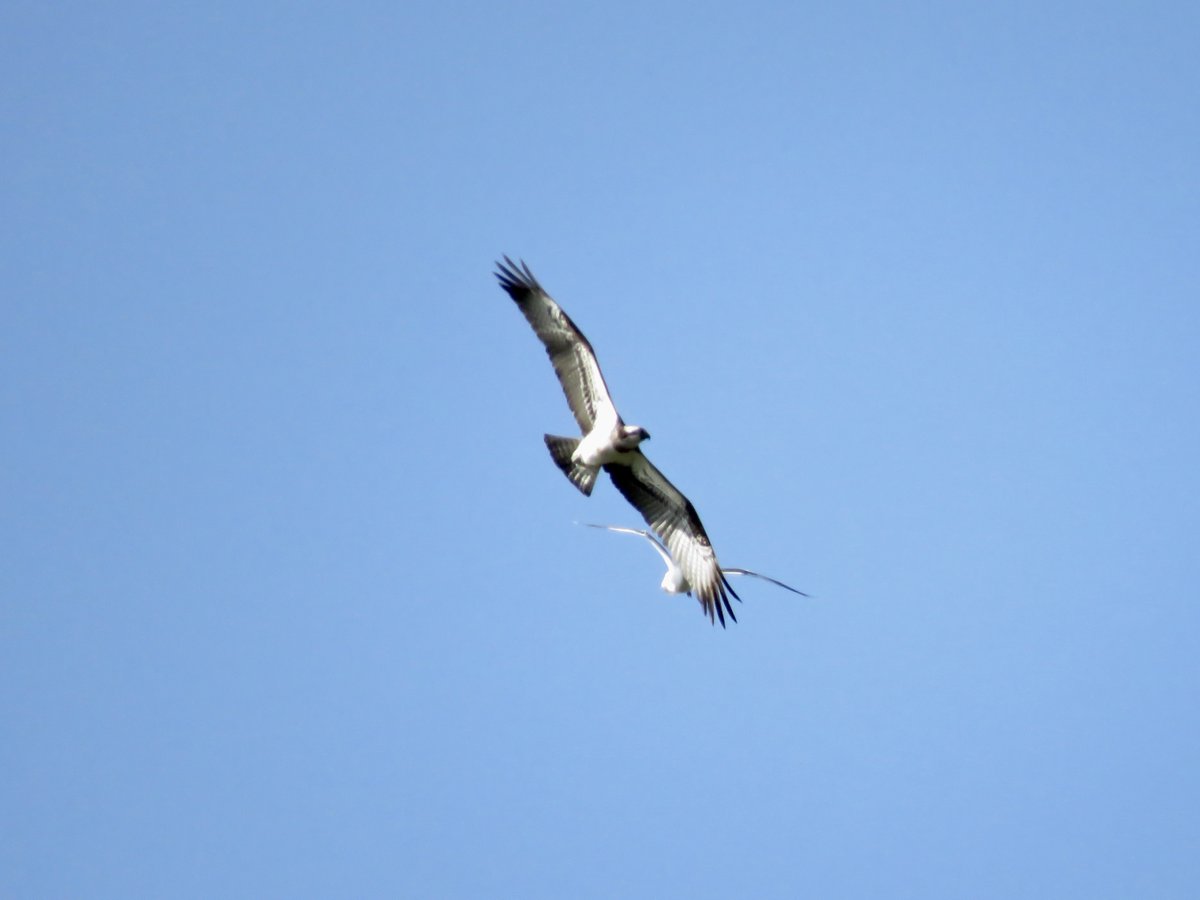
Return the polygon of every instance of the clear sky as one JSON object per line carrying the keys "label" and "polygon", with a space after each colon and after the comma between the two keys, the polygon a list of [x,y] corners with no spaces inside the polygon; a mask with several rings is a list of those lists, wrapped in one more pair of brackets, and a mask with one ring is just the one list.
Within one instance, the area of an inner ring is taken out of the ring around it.
{"label": "clear sky", "polygon": [[[1200,12],[1188,3],[493,4],[437,1],[390,4],[6,4],[0,14],[0,528],[0,895],[7,897],[459,897],[1186,898],[1200,881]],[[660,561],[634,539],[578,527],[572,522],[640,523],[606,478],[586,500],[551,465],[541,434],[574,426],[542,348],[491,273],[500,254],[524,258],[594,343],[621,413],[653,434],[645,452],[696,504],[724,564],[760,570],[812,593],[811,600],[743,579],[737,625],[713,628],[692,599],[660,593]]]}

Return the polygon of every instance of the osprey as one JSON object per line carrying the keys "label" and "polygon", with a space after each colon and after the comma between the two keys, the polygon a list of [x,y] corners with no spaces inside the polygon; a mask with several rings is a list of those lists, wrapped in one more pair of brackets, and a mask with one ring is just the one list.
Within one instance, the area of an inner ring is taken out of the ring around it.
{"label": "osprey", "polygon": [[[648,531],[619,526],[582,523],[586,526],[621,533],[640,536],[646,539],[666,564],[667,570],[660,585],[663,591],[672,594],[684,593],[691,594],[691,585],[686,576],[665,547]],[[752,576],[766,581],[804,597],[810,596],[777,580],[764,575],[740,568],[722,568],[721,572],[725,575]]]}
{"label": "osprey", "polygon": [[643,427],[626,425],[611,399],[593,349],[570,318],[539,284],[528,266],[505,257],[495,274],[501,285],[518,306],[545,347],[582,435],[579,439],[545,434],[544,440],[554,462],[581,492],[590,496],[600,469],[608,473],[613,483],[663,541],[685,584],[694,592],[710,620],[725,625],[725,615],[736,621],[727,595],[740,599],[725,577],[699,517],[690,501],[645,457],[638,445],[651,436]]}

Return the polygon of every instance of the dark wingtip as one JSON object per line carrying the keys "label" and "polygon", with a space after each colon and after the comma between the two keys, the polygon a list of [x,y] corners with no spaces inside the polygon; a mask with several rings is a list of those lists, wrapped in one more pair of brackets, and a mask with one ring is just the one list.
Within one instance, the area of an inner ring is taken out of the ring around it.
{"label": "dark wingtip", "polygon": [[723,571],[720,575],[721,581],[725,587],[734,598],[738,600],[739,603],[743,602],[732,586],[725,577]]}
{"label": "dark wingtip", "polygon": [[707,610],[714,627],[718,620],[724,630],[726,626],[726,614],[732,622],[737,623],[737,618],[722,587],[719,583],[713,594],[707,601]]}
{"label": "dark wingtip", "polygon": [[524,261],[515,262],[505,253],[503,260],[495,263],[497,271],[494,273],[503,289],[509,293],[514,300],[531,292],[543,290],[528,266]]}
{"label": "dark wingtip", "polygon": [[[721,599],[730,618],[735,622],[737,621],[736,617],[727,597],[722,594]],[[740,603],[740,598],[738,598]]]}

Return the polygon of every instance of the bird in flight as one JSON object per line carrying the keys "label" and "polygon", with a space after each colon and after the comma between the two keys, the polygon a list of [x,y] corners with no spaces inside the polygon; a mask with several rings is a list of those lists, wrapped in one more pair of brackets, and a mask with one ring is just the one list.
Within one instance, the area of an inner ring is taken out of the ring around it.
{"label": "bird in flight", "polygon": [[526,318],[546,350],[582,435],[576,438],[545,434],[544,439],[553,461],[582,493],[590,496],[600,469],[605,470],[618,490],[630,502],[664,544],[684,583],[692,590],[711,621],[725,625],[725,615],[736,621],[728,596],[740,600],[723,571],[693,504],[644,456],[639,445],[651,436],[643,427],[626,425],[613,403],[591,344],[561,307],[546,293],[525,263],[516,264],[507,256],[497,264],[496,277]]}
{"label": "bird in flight", "polygon": [[[667,568],[660,585],[661,589],[670,594],[691,593],[692,587],[685,574],[662,543],[649,531],[620,526],[585,523],[579,523],[590,527],[620,533],[640,536],[644,538],[663,560]],[[746,569],[723,567],[721,571],[723,575],[752,576],[771,583],[801,596],[808,597],[809,595],[773,578]]]}

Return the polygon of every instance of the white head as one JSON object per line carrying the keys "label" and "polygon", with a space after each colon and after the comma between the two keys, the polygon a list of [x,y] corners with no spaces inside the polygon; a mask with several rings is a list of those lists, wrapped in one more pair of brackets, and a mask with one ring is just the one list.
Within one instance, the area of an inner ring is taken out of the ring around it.
{"label": "white head", "polygon": [[650,438],[649,433],[641,426],[620,425],[619,433],[614,442],[618,449],[625,451],[636,449],[641,442]]}

